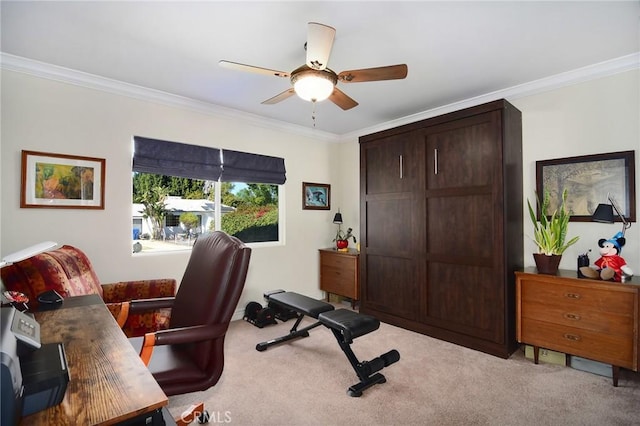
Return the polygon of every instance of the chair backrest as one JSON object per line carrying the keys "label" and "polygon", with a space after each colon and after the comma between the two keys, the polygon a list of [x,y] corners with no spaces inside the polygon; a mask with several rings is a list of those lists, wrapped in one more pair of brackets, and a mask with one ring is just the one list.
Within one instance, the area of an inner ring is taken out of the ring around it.
{"label": "chair backrest", "polygon": [[[240,240],[221,231],[216,232],[198,237],[193,247],[191,255],[174,301],[169,328],[177,328],[196,325],[224,324],[228,327],[243,290],[249,264],[251,249]],[[196,343],[187,348],[191,357],[201,369],[208,370],[211,359],[216,357],[213,352],[222,348],[222,342],[209,342]]]}

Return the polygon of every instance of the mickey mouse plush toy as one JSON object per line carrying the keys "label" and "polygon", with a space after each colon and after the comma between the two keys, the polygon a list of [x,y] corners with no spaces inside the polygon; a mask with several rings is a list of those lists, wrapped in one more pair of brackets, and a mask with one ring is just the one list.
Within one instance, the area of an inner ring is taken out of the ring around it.
{"label": "mickey mouse plush toy", "polygon": [[579,270],[585,277],[594,279],[611,280],[621,282],[624,274],[626,276],[632,276],[633,272],[624,259],[619,255],[626,242],[622,232],[618,232],[615,236],[610,239],[601,239],[597,242],[600,249],[601,257],[594,262],[597,269],[589,267],[581,267]]}

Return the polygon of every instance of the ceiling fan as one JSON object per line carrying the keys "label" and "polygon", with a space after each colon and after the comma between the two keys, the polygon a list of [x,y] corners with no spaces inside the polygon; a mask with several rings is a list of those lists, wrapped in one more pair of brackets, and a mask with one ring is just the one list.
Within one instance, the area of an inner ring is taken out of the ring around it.
{"label": "ceiling fan", "polygon": [[313,102],[323,101],[327,98],[344,110],[351,109],[359,104],[335,86],[338,82],[349,83],[401,79],[406,78],[408,69],[406,64],[395,65],[346,71],[337,73],[327,67],[330,53],[332,48],[336,30],[329,26],[311,21],[308,25],[307,43],[305,43],[306,53],[306,64],[299,67],[289,73],[281,71],[264,68],[223,60],[219,61],[220,66],[232,69],[276,76],[290,79],[293,87],[273,97],[262,102],[262,104],[274,104],[282,101],[295,94],[305,100]]}

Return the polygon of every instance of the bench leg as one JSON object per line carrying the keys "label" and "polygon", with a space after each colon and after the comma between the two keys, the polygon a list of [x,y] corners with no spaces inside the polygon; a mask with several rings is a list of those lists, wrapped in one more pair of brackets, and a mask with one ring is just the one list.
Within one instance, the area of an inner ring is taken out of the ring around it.
{"label": "bench leg", "polygon": [[390,351],[371,361],[360,362],[352,351],[350,344],[344,341],[340,332],[332,328],[331,329],[339,345],[347,357],[358,377],[362,381],[349,387],[347,391],[348,396],[357,397],[362,395],[363,391],[376,384],[385,383],[386,379],[383,375],[377,372],[383,368],[399,360],[399,353],[395,350]]}
{"label": "bench leg", "polygon": [[256,346],[256,351],[265,351],[269,347],[275,345],[298,338],[308,337],[310,330],[321,325],[320,321],[299,330],[297,328],[305,315],[300,314],[294,325],[288,334],[265,342],[258,343]]}

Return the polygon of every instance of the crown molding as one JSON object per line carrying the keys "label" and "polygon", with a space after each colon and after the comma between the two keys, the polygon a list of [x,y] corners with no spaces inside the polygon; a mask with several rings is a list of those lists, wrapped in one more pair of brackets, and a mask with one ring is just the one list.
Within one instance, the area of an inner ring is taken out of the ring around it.
{"label": "crown molding", "polygon": [[95,75],[30,59],[18,56],[0,52],[0,69],[22,73],[110,93],[129,97],[144,101],[151,102],[217,116],[248,122],[260,127],[282,131],[331,142],[338,141],[338,135],[259,116],[255,114],[248,113],[188,98],[153,89]]}
{"label": "crown molding", "polygon": [[640,68],[640,51],[635,53],[548,77],[463,100],[367,128],[341,135],[330,133],[295,125],[224,107],[160,91],[62,67],[9,54],[0,51],[0,68],[27,74],[142,100],[238,120],[247,121],[261,127],[298,134],[308,137],[331,142],[350,141],[362,135],[373,133],[499,99],[511,100],[544,92]]}
{"label": "crown molding", "polygon": [[633,70],[640,69],[640,51],[635,53],[544,78],[525,83],[456,102],[378,125],[339,136],[341,141],[346,141],[356,139],[361,136],[381,131],[448,113],[500,99],[512,100],[541,93],[552,90]]}

